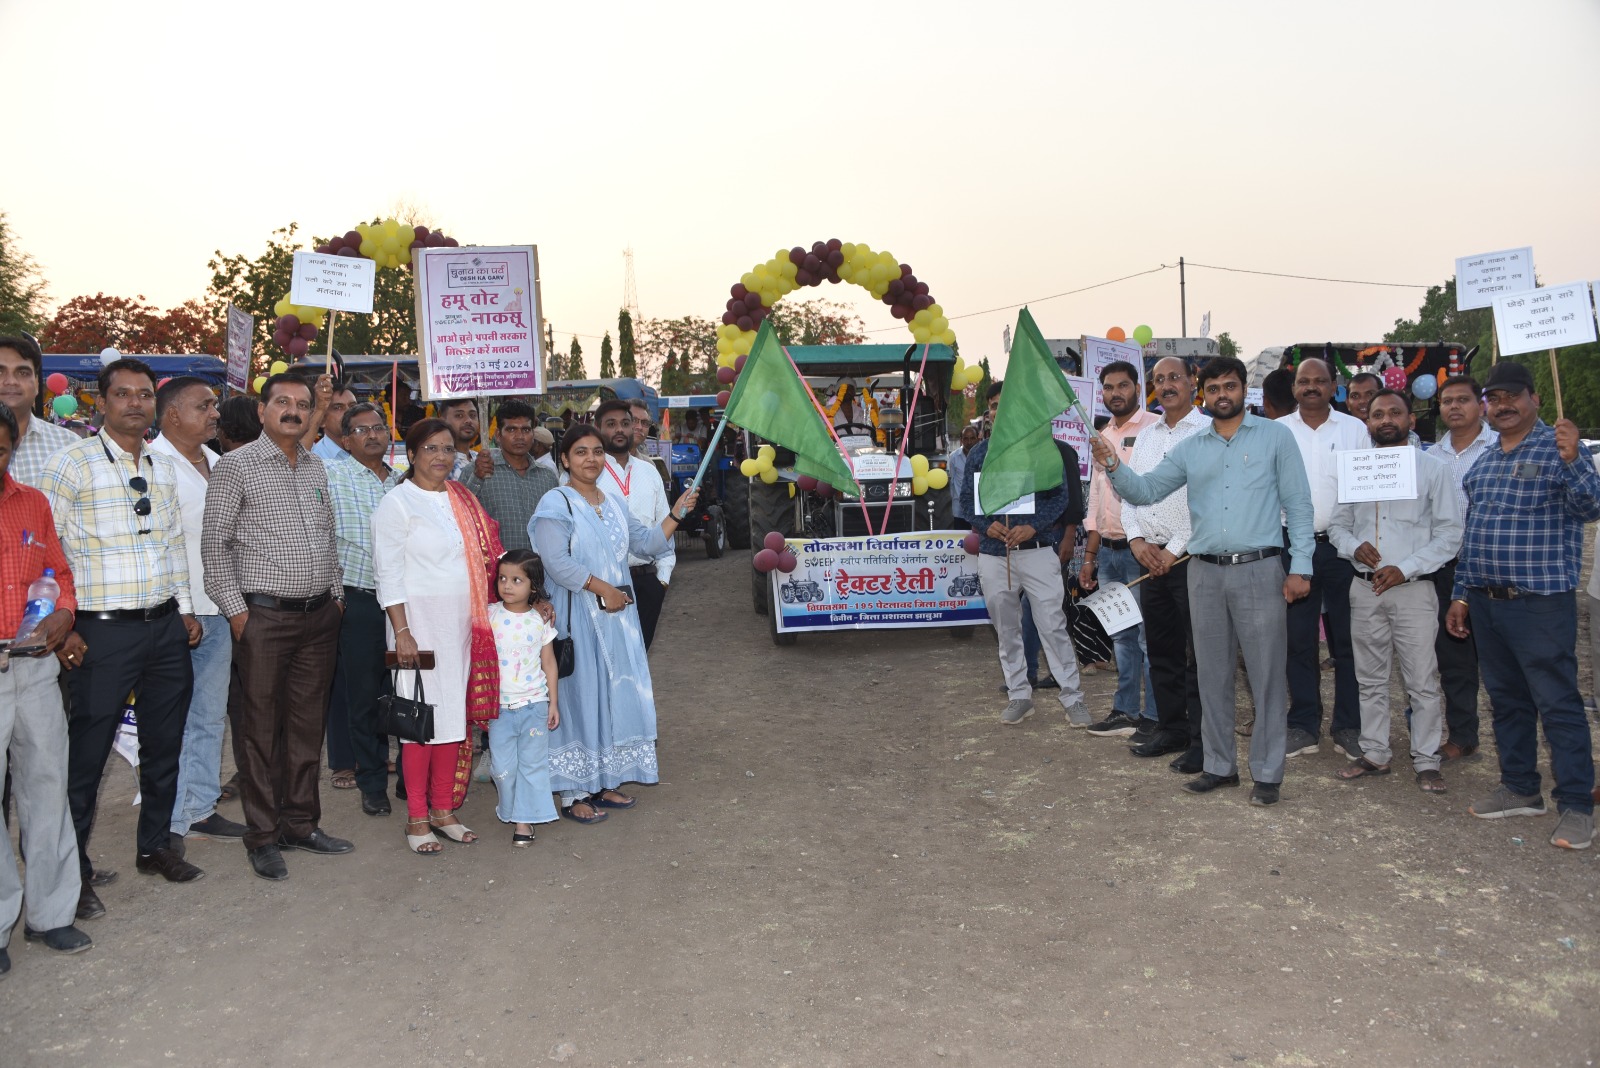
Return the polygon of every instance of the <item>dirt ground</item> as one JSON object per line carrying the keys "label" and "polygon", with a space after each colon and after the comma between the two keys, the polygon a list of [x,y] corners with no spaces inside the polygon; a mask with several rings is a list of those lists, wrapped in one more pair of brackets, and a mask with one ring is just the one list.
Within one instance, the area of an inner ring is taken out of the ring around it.
{"label": "dirt ground", "polygon": [[[400,817],[364,817],[356,793],[324,789],[324,827],[359,844],[350,857],[287,856],[292,878],[278,885],[253,878],[239,844],[191,841],[188,856],[209,872],[203,882],[177,887],[133,871],[133,776],[114,756],[94,843],[99,865],[120,869],[89,953],[64,959],[13,937],[14,972],[0,987],[0,1064],[23,1065],[527,1064],[768,1065],[1586,1065],[1600,1053],[1600,851],[1562,853],[1545,843],[1554,818],[1482,822],[1464,807],[1497,780],[1493,755],[1446,768],[1450,794],[1425,798],[1404,771],[1374,782],[1336,783],[1333,747],[1292,761],[1278,808],[1250,808],[1244,789],[1195,798],[1161,760],[1135,760],[1122,743],[1070,730],[1054,700],[1020,728],[1002,728],[993,638],[954,642],[943,630],[822,634],[778,650],[749,606],[747,555],[706,562],[692,547],[680,565],[654,651],[664,782],[602,826],[548,825],[532,850],[514,850],[493,816],[493,787],[475,786],[462,815],[485,839],[429,860],[406,854]],[[1114,678],[1087,679],[1092,709],[1107,710]]]}

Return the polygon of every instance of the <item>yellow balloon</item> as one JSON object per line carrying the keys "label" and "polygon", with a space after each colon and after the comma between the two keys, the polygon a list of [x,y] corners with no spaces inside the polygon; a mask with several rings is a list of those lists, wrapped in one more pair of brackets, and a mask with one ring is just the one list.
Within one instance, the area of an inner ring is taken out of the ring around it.
{"label": "yellow balloon", "polygon": [[944,469],[940,468],[935,468],[928,471],[926,479],[929,488],[936,490],[944,489],[948,486],[949,482],[948,472]]}
{"label": "yellow balloon", "polygon": [[978,385],[981,381],[985,372],[981,366],[974,366],[967,369],[967,382],[971,385]]}
{"label": "yellow balloon", "polygon": [[285,373],[288,369],[289,365],[285,362],[281,361],[275,361],[270,365],[269,370],[270,374],[276,375]]}
{"label": "yellow balloon", "polygon": [[911,467],[914,475],[927,475],[929,471],[929,463],[927,457],[921,454],[913,454],[910,459]]}
{"label": "yellow balloon", "polygon": [[932,338],[931,332],[928,327],[921,325],[913,327],[912,331],[914,339],[917,343],[927,343],[931,342]]}
{"label": "yellow balloon", "polygon": [[778,481],[778,472],[773,468],[769,466],[764,468],[760,471],[759,476],[762,482],[769,485],[774,484]]}
{"label": "yellow balloon", "polygon": [[748,458],[740,462],[740,470],[743,475],[748,478],[756,477],[760,473],[761,465],[755,458]]}
{"label": "yellow balloon", "polygon": [[922,475],[914,475],[911,482],[914,495],[920,496],[926,493],[929,487],[929,483],[926,477]]}
{"label": "yellow balloon", "polygon": [[267,376],[259,376],[254,379],[252,390],[254,392],[259,394],[267,381]]}
{"label": "yellow balloon", "polygon": [[762,444],[758,450],[758,458],[770,466],[776,457],[776,452],[775,447],[769,444]]}

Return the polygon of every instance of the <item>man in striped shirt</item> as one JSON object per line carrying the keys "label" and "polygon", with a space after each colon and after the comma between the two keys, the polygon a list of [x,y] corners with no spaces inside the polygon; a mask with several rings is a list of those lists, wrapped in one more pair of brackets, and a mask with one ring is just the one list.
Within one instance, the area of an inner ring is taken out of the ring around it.
{"label": "man in striped shirt", "polygon": [[69,673],[69,795],[85,889],[93,873],[88,847],[102,777],[129,692],[136,692],[141,802],[137,841],[136,869],[180,883],[200,879],[204,871],[187,862],[168,837],[177,791],[180,754],[193,680],[189,648],[202,640],[202,627],[192,613],[186,546],[174,467],[169,457],[145,448],[144,437],[155,414],[155,374],[144,362],[124,357],[105,366],[98,377],[105,419],[101,432],[60,451],[45,468],[40,487],[51,503],[56,529],[76,580],[79,607],[76,630],[87,647],[81,666]]}
{"label": "man in striped shirt", "polygon": [[53,424],[34,413],[41,386],[42,358],[38,346],[30,337],[0,337],[0,402],[12,411],[18,426],[19,436],[13,451],[10,472],[12,478],[26,485],[37,487],[45,466],[56,453],[80,440],[71,430]]}

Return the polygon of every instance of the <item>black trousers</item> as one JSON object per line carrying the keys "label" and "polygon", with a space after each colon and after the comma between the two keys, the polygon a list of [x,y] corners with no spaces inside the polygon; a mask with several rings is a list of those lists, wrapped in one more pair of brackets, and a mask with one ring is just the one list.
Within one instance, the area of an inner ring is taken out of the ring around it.
{"label": "black trousers", "polygon": [[[329,766],[355,767],[358,786],[363,793],[383,794],[387,787],[388,738],[376,731],[378,697],[390,692],[390,675],[385,666],[386,638],[383,613],[374,592],[346,585],[346,606],[340,627],[339,658],[329,716]],[[350,754],[351,764],[334,766],[334,734],[342,726],[334,720],[333,704],[341,703],[346,712],[339,752]]]}
{"label": "black trousers", "polygon": [[1475,639],[1471,636],[1465,639],[1456,639],[1447,632],[1445,621],[1450,605],[1456,567],[1455,561],[1450,561],[1431,576],[1439,601],[1438,630],[1435,646],[1441,685],[1445,700],[1446,726],[1445,740],[1464,747],[1478,746],[1480,725],[1478,711],[1479,685],[1479,670]]}
{"label": "black trousers", "polygon": [[1176,563],[1164,576],[1147,576],[1140,585],[1141,604],[1154,700],[1158,716],[1158,733],[1170,738],[1185,740],[1192,750],[1201,750],[1201,701],[1194,652],[1187,577],[1188,563]]}
{"label": "black trousers", "polygon": [[664,602],[666,591],[657,578],[654,564],[630,568],[635,600],[640,620],[645,648],[649,650]]}
{"label": "black trousers", "polygon": [[145,855],[166,847],[176,798],[179,758],[194,681],[187,634],[177,612],[153,621],[104,621],[80,616],[75,629],[88,647],[82,666],[66,674],[73,698],[68,716],[68,800],[78,843],[81,873],[86,882],[93,872],[88,850],[102,777],[118,731],[127,697],[135,691],[140,764],[137,769],[141,795],[136,852]]}
{"label": "black trousers", "polygon": [[[1335,664],[1335,699],[1329,730],[1360,729],[1359,692],[1355,676],[1350,625],[1349,589],[1354,577],[1354,565],[1340,557],[1330,542],[1316,541],[1309,596],[1287,606],[1287,680],[1290,697],[1288,729],[1302,729],[1319,740],[1322,734],[1321,661],[1318,637],[1319,618],[1325,614],[1328,650]],[[1291,563],[1287,552],[1282,557],[1286,574]]]}

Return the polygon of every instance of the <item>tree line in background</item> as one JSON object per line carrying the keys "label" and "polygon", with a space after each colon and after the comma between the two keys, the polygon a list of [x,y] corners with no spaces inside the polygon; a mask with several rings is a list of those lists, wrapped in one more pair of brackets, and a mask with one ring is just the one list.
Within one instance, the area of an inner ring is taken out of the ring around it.
{"label": "tree line in background", "polygon": [[[229,302],[255,316],[255,373],[261,373],[275,357],[271,334],[275,303],[290,291],[293,253],[325,240],[301,241],[295,222],[273,231],[260,255],[214,253],[207,263],[212,276],[203,295],[163,311],[140,296],[77,295],[50,309],[48,287],[34,258],[21,248],[0,211],[0,333],[32,332],[49,352],[97,352],[108,345],[128,352],[223,354],[226,308]],[[716,391],[716,319],[698,316],[633,319],[625,309],[619,315],[615,346],[608,330],[599,343],[598,377],[637,377],[659,384],[663,395]],[[408,356],[416,352],[415,304],[410,273],[404,270],[379,270],[372,316],[340,316],[334,341],[340,352]],[[1388,342],[1452,341],[1480,348],[1472,368],[1481,380],[1487,373],[1493,323],[1491,310],[1456,311],[1454,279],[1429,289],[1415,319],[1399,319],[1381,340]],[[848,304],[822,299],[777,305],[770,318],[783,344],[861,344],[868,340],[864,322]],[[1558,351],[1566,414],[1581,427],[1600,428],[1600,344],[1587,344]],[[575,335],[564,352],[550,345],[550,376],[557,381],[590,378],[579,339]],[[1549,359],[1542,353],[1515,357],[1534,374],[1547,422],[1556,417]],[[984,379],[971,396],[952,397],[947,417],[954,428],[982,413],[984,392],[990,383],[986,358]],[[1227,332],[1217,335],[1222,355],[1238,355],[1240,348]],[[403,210],[401,222],[412,223],[412,211]]]}

